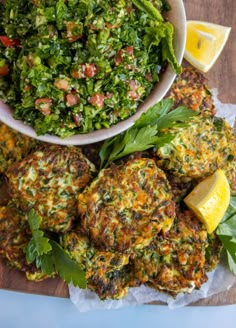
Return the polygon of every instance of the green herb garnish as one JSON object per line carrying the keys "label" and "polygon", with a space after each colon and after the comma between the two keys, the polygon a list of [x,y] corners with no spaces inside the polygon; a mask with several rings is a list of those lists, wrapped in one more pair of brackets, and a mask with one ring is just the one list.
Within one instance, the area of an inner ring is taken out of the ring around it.
{"label": "green herb garnish", "polygon": [[165,133],[161,130],[178,126],[184,126],[195,116],[199,114],[182,106],[171,111],[174,102],[170,99],[165,99],[152,107],[145,113],[143,113],[133,126],[124,133],[105,141],[99,153],[101,162],[101,167],[105,166],[106,167],[112,162],[123,157],[135,152],[142,151],[155,147],[160,147],[170,142],[176,136],[169,132]]}
{"label": "green herb garnish", "polygon": [[229,206],[223,218],[216,231],[216,233],[222,243],[227,255],[228,263],[230,271],[235,275],[236,275],[236,196],[232,196],[230,202]]}
{"label": "green herb garnish", "polygon": [[58,243],[46,237],[44,232],[40,230],[40,226],[42,219],[34,210],[30,210],[28,217],[28,221],[32,234],[32,238],[26,246],[24,250],[26,255],[26,259],[29,264],[33,263],[35,261],[37,268],[41,268],[42,272],[50,276],[57,274],[67,283],[72,283],[76,286],[82,288],[86,288],[86,280],[85,273],[77,263],[70,258],[70,257]]}

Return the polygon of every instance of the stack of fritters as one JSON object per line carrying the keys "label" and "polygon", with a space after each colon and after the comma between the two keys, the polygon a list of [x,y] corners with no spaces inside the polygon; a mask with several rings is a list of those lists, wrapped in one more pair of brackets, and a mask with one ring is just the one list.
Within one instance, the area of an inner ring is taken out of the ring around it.
{"label": "stack of fritters", "polygon": [[[60,233],[72,228],[73,224],[77,217],[77,195],[91,180],[96,170],[93,164],[84,156],[79,148],[44,145],[39,145],[31,154],[21,159],[21,155],[16,162],[8,167],[6,171],[11,197],[11,204],[0,208],[1,213],[0,232],[0,254],[7,259],[10,264],[25,272],[28,278],[34,280],[45,278],[35,267],[27,264],[25,259],[24,248],[29,241],[31,236],[26,216],[30,209],[34,208],[37,213],[42,217],[42,224],[40,228],[55,232]],[[8,138],[9,134],[1,136]]]}
{"label": "stack of fritters", "polygon": [[[101,299],[122,297],[128,293],[128,287],[137,286],[144,283],[158,290],[162,290],[174,295],[183,292],[190,292],[194,288],[199,288],[207,279],[206,272],[212,270],[217,263],[220,251],[220,244],[214,234],[208,236],[206,229],[191,211],[182,210],[178,207],[173,206],[172,193],[164,173],[156,165],[153,159],[145,158],[133,158],[118,166],[113,165],[108,169],[101,170],[97,178],[79,196],[78,206],[81,219],[81,223],[77,229],[71,233],[65,234],[61,244],[75,260],[86,270],[89,288],[95,291]],[[214,254],[216,260],[209,262],[206,255],[211,253],[212,244],[209,243],[209,238],[215,241]]]}
{"label": "stack of fritters", "polygon": [[[29,266],[26,262],[23,249],[31,237],[24,213],[33,208],[42,218],[41,228],[56,232],[64,249],[86,271],[87,287],[96,292],[101,299],[119,299],[127,294],[128,288],[145,284],[157,290],[166,292],[174,296],[182,292],[190,292],[195,288],[199,288],[207,279],[207,272],[214,268],[219,260],[221,245],[215,234],[208,235],[204,226],[183,203],[183,199],[194,187],[200,181],[220,168],[224,169],[229,180],[232,193],[236,193],[236,138],[231,128],[221,119],[214,117],[214,105],[204,77],[196,70],[187,68],[177,79],[170,91],[170,95],[175,101],[175,106],[186,105],[194,110],[200,110],[200,115],[196,116],[191,124],[183,128],[172,128],[175,138],[167,145],[139,156],[133,155],[118,164],[113,163],[109,168],[101,170],[94,180],[95,168],[83,154],[79,148],[44,145],[39,145],[31,153],[31,141],[18,149],[15,142],[13,156],[9,146],[3,146],[11,143],[12,133],[2,135],[2,169],[8,177],[12,200],[9,205],[0,208],[0,253],[13,265],[27,273],[28,279],[39,279],[46,278],[33,266]],[[87,149],[87,153],[94,154],[94,149]]]}

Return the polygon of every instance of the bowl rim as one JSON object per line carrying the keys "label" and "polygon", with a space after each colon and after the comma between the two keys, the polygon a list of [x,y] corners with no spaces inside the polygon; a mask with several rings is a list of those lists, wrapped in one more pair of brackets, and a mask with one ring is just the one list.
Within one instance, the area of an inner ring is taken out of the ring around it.
{"label": "bowl rim", "polygon": [[[79,134],[69,137],[63,139],[53,135],[47,134],[38,136],[33,128],[20,120],[15,120],[13,117],[13,110],[6,104],[0,100],[0,121],[12,128],[25,135],[32,138],[45,142],[62,145],[83,145],[90,144],[105,140],[117,135],[123,132],[133,125],[136,120],[146,111],[152,106],[162,99],[168,91],[175,79],[176,74],[169,63],[164,73],[160,78],[160,81],[155,85],[152,91],[138,108],[135,114],[127,119],[116,124],[106,129],[102,129],[84,134]],[[177,25],[170,19],[174,26],[175,31],[174,40],[174,46],[178,64],[182,62],[184,54],[186,39],[186,15],[183,0],[169,0],[171,7],[171,9],[166,16],[171,18],[172,13],[177,11],[179,23]],[[176,19],[174,14],[173,16],[175,20]]]}

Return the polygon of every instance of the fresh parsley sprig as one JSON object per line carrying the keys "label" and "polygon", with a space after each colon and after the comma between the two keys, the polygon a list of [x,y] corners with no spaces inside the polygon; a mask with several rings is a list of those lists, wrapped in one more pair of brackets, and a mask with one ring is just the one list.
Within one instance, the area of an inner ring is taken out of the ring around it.
{"label": "fresh parsley sprig", "polygon": [[229,206],[223,218],[216,231],[216,233],[218,236],[223,245],[223,247],[226,251],[228,262],[229,268],[231,272],[235,275],[236,275],[236,196],[231,196],[231,198]]}
{"label": "fresh parsley sprig", "polygon": [[73,261],[60,245],[56,242],[47,238],[42,230],[40,230],[40,226],[42,219],[34,210],[30,210],[28,217],[28,221],[32,235],[31,239],[24,249],[26,255],[26,259],[29,264],[33,263],[35,261],[37,268],[40,268],[42,272],[49,276],[57,274],[67,283],[73,282],[74,286],[78,286],[81,288],[86,288],[86,280],[85,273],[77,263]]}
{"label": "fresh parsley sprig", "polygon": [[[161,43],[162,58],[171,64],[176,73],[181,73],[181,66],[178,62],[175,53],[173,45],[174,28],[171,23],[165,21],[161,13],[150,1],[144,0],[132,0],[133,4],[140,10],[148,15],[153,21],[155,26],[146,27],[146,33],[143,39],[143,41],[148,50],[149,51],[152,46],[157,46]],[[164,5],[166,8],[170,9],[168,6]]]}
{"label": "fresh parsley sprig", "polygon": [[151,107],[147,112],[142,114],[135,124],[124,133],[105,141],[100,150],[99,154],[101,162],[101,167],[107,167],[112,162],[135,152],[142,151],[155,147],[160,147],[170,142],[175,136],[170,133],[165,133],[161,130],[178,126],[186,126],[189,121],[195,116],[199,114],[182,106],[172,111],[173,101],[168,98]]}

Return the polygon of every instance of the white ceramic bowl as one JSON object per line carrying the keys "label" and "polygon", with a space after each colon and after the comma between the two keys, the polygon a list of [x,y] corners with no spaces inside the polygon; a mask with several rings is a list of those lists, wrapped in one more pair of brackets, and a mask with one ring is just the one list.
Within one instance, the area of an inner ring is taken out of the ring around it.
{"label": "white ceramic bowl", "polygon": [[[103,129],[86,134],[79,134],[68,138],[62,139],[56,136],[47,134],[42,136],[37,136],[33,128],[25,124],[19,120],[15,120],[12,115],[13,112],[11,108],[0,101],[0,120],[7,125],[12,128],[30,137],[46,142],[64,145],[81,145],[93,143],[107,139],[120,133],[128,129],[137,120],[140,115],[163,98],[171,86],[174,80],[176,75],[171,66],[169,64],[166,70],[161,77],[161,79],[153,89],[151,93],[139,107],[137,111],[133,116],[107,129]],[[186,36],[186,18],[184,6],[182,0],[167,0],[171,7],[171,9],[168,13],[167,18],[174,26],[175,31],[174,38],[174,47],[176,56],[179,63],[182,62],[185,46]]]}

